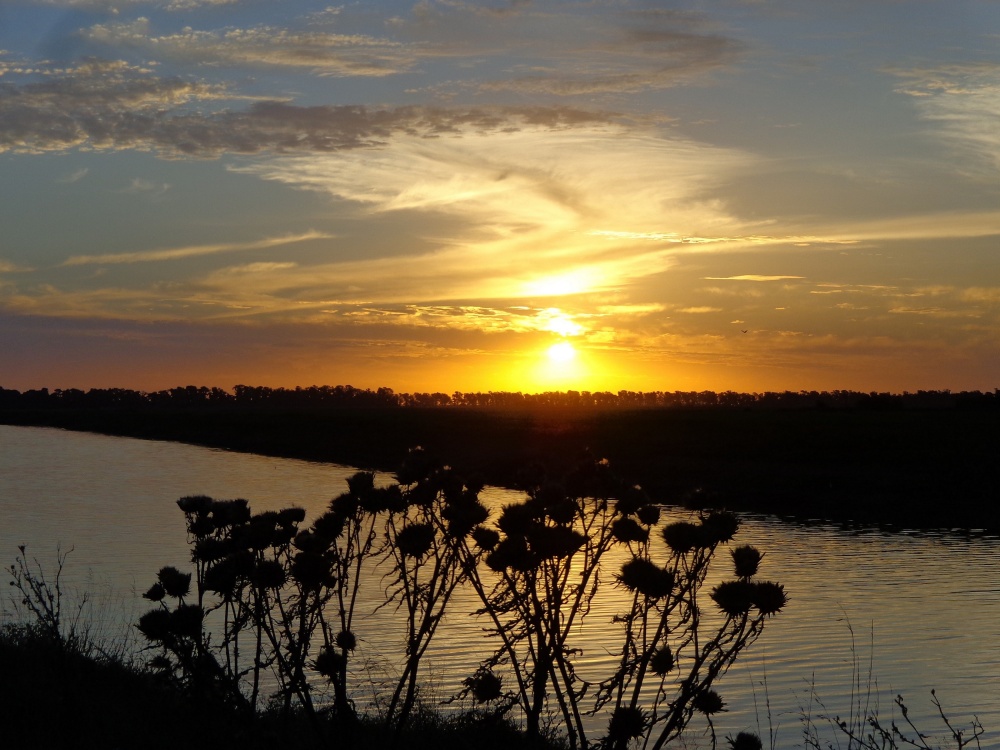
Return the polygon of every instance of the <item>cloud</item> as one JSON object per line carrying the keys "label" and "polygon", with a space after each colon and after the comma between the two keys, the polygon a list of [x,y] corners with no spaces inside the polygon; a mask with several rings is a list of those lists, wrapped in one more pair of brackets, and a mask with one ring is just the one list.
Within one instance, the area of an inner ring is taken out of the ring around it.
{"label": "cloud", "polygon": [[914,97],[915,105],[924,119],[937,125],[942,136],[959,152],[968,156],[962,168],[968,173],[981,174],[985,166],[992,178],[1000,167],[1000,129],[996,126],[1000,118],[1000,63],[964,63],[925,68],[893,69],[888,70],[906,82],[896,91]]}
{"label": "cloud", "polygon": [[[457,329],[577,332],[589,336],[610,321],[650,317],[663,309],[656,299],[634,299],[629,290],[646,278],[671,271],[678,244],[649,237],[689,236],[696,229],[729,237],[740,227],[719,203],[701,197],[751,158],[741,152],[604,125],[551,128],[541,124],[499,133],[468,126],[432,139],[413,134],[391,135],[382,146],[303,156],[272,157],[240,166],[237,170],[296,188],[322,192],[341,202],[341,209],[379,232],[384,214],[406,213],[408,236],[395,236],[378,251],[357,252],[365,241],[346,237],[330,243],[313,243],[307,253],[287,252],[260,260],[274,265],[223,264],[211,268],[174,265],[151,282],[148,276],[110,272],[100,280],[68,277],[73,268],[173,261],[254,250],[329,237],[315,232],[242,243],[220,243],[117,253],[76,255],[62,263],[62,290],[24,290],[13,304],[32,310],[156,320],[264,318],[291,321],[372,320],[377,310],[379,320],[416,325],[431,320]],[[530,322],[509,310],[519,306],[533,311]]]}
{"label": "cloud", "polygon": [[224,243],[112,254],[72,256],[61,265],[65,266],[128,264],[135,263],[169,261],[209,255],[264,249],[317,239],[328,239],[330,235],[317,232],[308,232],[297,235],[269,238],[253,242],[237,243]]}
{"label": "cloud", "polygon": [[[725,177],[726,171],[742,167],[750,158],[738,151],[714,148],[681,139],[672,140],[613,128],[579,128],[555,131],[539,128],[489,135],[466,130],[460,135],[430,139],[405,135],[394,137],[381,148],[360,152],[344,151],[324,156],[276,158],[242,167],[240,171],[355,203],[373,214],[406,212],[415,228],[446,217],[451,230],[410,238],[412,247],[429,246],[434,249],[310,269],[317,279],[328,276],[341,296],[352,286],[364,296],[385,301],[468,299],[525,299],[569,296],[615,290],[670,268],[676,243],[648,241],[648,235],[687,235],[695,228],[716,230],[728,237],[735,223],[717,204],[700,200],[700,194]],[[608,224],[629,229],[602,231]]]}
{"label": "cloud", "polygon": [[549,51],[550,60],[515,67],[510,77],[483,82],[479,87],[483,91],[507,91],[535,95],[577,96],[611,93],[616,95],[668,88],[684,84],[711,71],[733,65],[745,51],[744,45],[731,38],[719,35],[704,35],[665,29],[616,29],[613,38],[570,42]]}
{"label": "cloud", "polygon": [[381,145],[395,134],[406,133],[429,137],[464,131],[495,132],[528,127],[564,128],[609,121],[609,115],[563,107],[434,108],[411,106],[375,108],[354,105],[301,107],[278,101],[254,101],[247,109],[216,112],[192,112],[193,105],[213,106],[222,101],[242,99],[219,86],[172,78],[159,78],[121,61],[92,61],[69,71],[64,71],[38,83],[0,84],[0,152],[37,153],[74,149],[155,151],[166,157],[194,156],[211,158],[226,153],[251,154],[266,152],[328,152]]}
{"label": "cloud", "polygon": [[805,277],[790,275],[764,275],[749,274],[724,277],[702,277],[707,280],[735,280],[761,282],[789,280],[795,280],[802,279]]}
{"label": "cloud", "polygon": [[193,10],[202,7],[210,7],[237,4],[241,0],[36,0],[38,4],[51,6],[112,13],[118,13],[122,8],[134,6],[146,6],[173,11]]}
{"label": "cloud", "polygon": [[175,61],[204,65],[221,65],[257,68],[280,68],[303,69],[322,75],[347,76],[383,76],[401,73],[411,69],[416,59],[416,53],[400,43],[359,34],[350,35],[262,26],[247,28],[231,28],[220,31],[204,31],[187,28],[178,33],[158,36],[150,34],[150,20],[143,17],[128,22],[97,24],[81,32],[81,37],[87,41],[115,50],[127,49],[160,60]]}
{"label": "cloud", "polygon": [[64,184],[70,184],[78,182],[86,176],[89,172],[89,168],[81,168],[71,173],[67,174],[62,177],[58,178],[57,182]]}
{"label": "cloud", "polygon": [[0,259],[0,273],[23,273],[32,271],[33,269],[27,267],[19,266],[19,265],[3,259]]}
{"label": "cloud", "polygon": [[171,186],[167,183],[161,183],[142,178],[133,178],[130,183],[129,187],[126,188],[121,192],[137,194],[143,194],[155,196],[159,196],[169,191]]}

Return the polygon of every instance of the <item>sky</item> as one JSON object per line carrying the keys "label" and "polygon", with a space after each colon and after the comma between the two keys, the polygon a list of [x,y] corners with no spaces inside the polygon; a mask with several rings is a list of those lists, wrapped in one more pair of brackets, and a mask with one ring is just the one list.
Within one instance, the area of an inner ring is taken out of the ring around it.
{"label": "sky", "polygon": [[578,0],[385,0],[331,4],[297,0],[0,0],[0,386],[7,388],[134,388],[344,385],[411,392],[591,390],[991,390],[1000,385],[1000,0]]}

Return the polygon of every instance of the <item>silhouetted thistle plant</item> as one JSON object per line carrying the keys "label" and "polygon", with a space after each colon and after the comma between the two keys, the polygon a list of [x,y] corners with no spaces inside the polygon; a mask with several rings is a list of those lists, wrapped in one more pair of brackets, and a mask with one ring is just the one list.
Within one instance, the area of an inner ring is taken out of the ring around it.
{"label": "silhouetted thistle plant", "polygon": [[469,569],[475,567],[483,551],[482,547],[469,547],[466,541],[487,518],[488,513],[478,500],[479,483],[468,484],[451,469],[439,465],[419,449],[410,452],[404,465],[397,474],[401,487],[404,510],[386,516],[383,560],[392,567],[387,576],[386,603],[395,605],[405,616],[404,663],[386,710],[386,721],[396,729],[397,738],[408,719],[417,699],[419,665],[443,617],[453,593],[466,579]]}
{"label": "silhouetted thistle plant", "polygon": [[[723,511],[710,511],[691,521],[675,521],[665,525],[660,533],[666,549],[664,564],[655,563],[652,545],[648,540],[629,540],[630,559],[621,568],[617,583],[632,593],[631,606],[615,618],[623,627],[624,642],[617,672],[601,683],[595,708],[611,707],[612,715],[623,709],[642,709],[646,718],[643,744],[656,750],[678,736],[698,712],[704,716],[716,744],[712,716],[725,707],[712,685],[759,635],[766,619],[778,612],[786,603],[784,589],[778,584],[753,581],[762,555],[750,546],[739,547],[731,553],[736,580],[719,582],[709,594],[723,619],[706,619],[698,598],[718,546],[732,540],[740,528],[737,516]],[[605,748],[625,748],[626,739],[610,732],[601,743]]]}
{"label": "silhouetted thistle plant", "polygon": [[662,568],[646,558],[634,557],[623,565],[617,580],[625,587],[646,597],[653,599],[658,599],[669,595],[673,589],[675,581],[673,572]]}
{"label": "silhouetted thistle plant", "polygon": [[[618,542],[612,530],[613,521],[620,516],[611,501],[611,488],[626,489],[614,479],[607,464],[586,457],[561,487],[554,485],[538,468],[525,476],[526,501],[505,506],[496,524],[502,536],[485,557],[486,568],[467,564],[469,581],[484,605],[477,613],[489,619],[491,633],[499,640],[495,651],[479,668],[490,671],[501,666],[511,672],[513,683],[505,698],[508,705],[517,705],[524,714],[528,735],[540,737],[550,707],[561,716],[571,747],[586,745],[584,699],[590,686],[575,673],[575,651],[569,640],[585,617],[598,590],[601,559]],[[636,508],[648,501],[636,498]]]}
{"label": "silhouetted thistle plant", "polygon": [[763,745],[759,736],[750,732],[739,732],[735,738],[727,737],[727,742],[729,746],[730,750],[762,750]]}
{"label": "silhouetted thistle plant", "polygon": [[615,709],[609,720],[607,732],[607,738],[617,744],[625,743],[643,735],[646,729],[646,719],[641,709],[626,706]]}
{"label": "silhouetted thistle plant", "polygon": [[753,546],[747,545],[742,545],[731,550],[731,555],[733,559],[736,575],[741,578],[750,578],[756,574],[763,556],[761,552]]}
{"label": "silhouetted thistle plant", "polygon": [[[324,731],[313,696],[316,673],[333,689],[332,716],[352,727],[355,714],[348,683],[350,663],[361,643],[353,625],[362,582],[381,569],[385,601],[402,615],[403,662],[381,716],[398,738],[418,703],[420,665],[458,586],[472,585],[497,645],[459,692],[498,715],[519,707],[529,736],[540,739],[552,716],[560,717],[570,748],[623,748],[636,739],[655,750],[678,735],[699,712],[712,729],[712,716],[725,707],[712,685],[759,634],[765,620],[780,611],[788,600],[780,584],[754,580],[763,554],[746,545],[731,551],[736,579],[718,583],[710,592],[718,617],[704,616],[698,598],[717,548],[733,539],[740,525],[736,516],[718,510],[660,527],[662,511],[641,488],[618,481],[607,462],[586,456],[561,484],[550,481],[538,467],[522,474],[526,500],[505,506],[491,528],[488,509],[478,500],[482,482],[468,481],[416,448],[409,453],[392,486],[376,487],[373,474],[362,471],[347,479],[348,491],[332,499],[327,510],[305,527],[305,510],[295,508],[252,514],[246,500],[221,501],[200,495],[177,502],[186,517],[194,575],[164,566],[144,596],[156,606],[140,618],[137,629],[158,649],[157,667],[200,696],[223,695],[228,702],[256,710],[265,674],[273,674],[284,710],[300,706],[322,738]],[[620,659],[613,674],[593,684],[576,672],[580,649],[572,644],[599,593],[605,556],[615,548],[627,556],[614,578],[629,600],[615,621],[623,626]],[[587,737],[588,717],[600,711],[610,716],[604,738]],[[206,626],[221,617],[223,631],[213,639]]]}
{"label": "silhouetted thistle plant", "polygon": [[463,684],[471,693],[476,703],[480,704],[498,700],[503,695],[502,688],[502,679],[493,672],[486,670],[481,670],[472,677],[465,680]]}

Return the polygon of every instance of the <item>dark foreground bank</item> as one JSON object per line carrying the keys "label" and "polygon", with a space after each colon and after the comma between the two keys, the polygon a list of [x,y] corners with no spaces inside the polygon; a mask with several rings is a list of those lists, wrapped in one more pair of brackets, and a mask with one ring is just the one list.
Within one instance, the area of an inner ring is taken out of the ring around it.
{"label": "dark foreground bank", "polygon": [[285,750],[332,746],[346,750],[379,750],[395,747],[417,750],[508,750],[515,747],[530,750],[558,750],[561,746],[553,741],[529,743],[520,730],[501,717],[471,712],[450,716],[432,712],[417,713],[404,736],[394,739],[378,721],[362,719],[352,728],[328,724],[329,746],[320,742],[300,711],[285,715],[279,708],[251,714],[221,703],[195,701],[155,673],[120,656],[107,654],[94,645],[76,645],[53,639],[32,626],[17,625],[0,627],[0,726],[4,747],[45,750],[56,748],[143,748],[150,750]]}
{"label": "dark foreground bank", "polygon": [[490,484],[517,488],[521,468],[536,461],[558,476],[586,450],[608,459],[621,474],[633,478],[664,503],[715,505],[803,520],[818,519],[901,528],[939,528],[1000,531],[1000,460],[1000,409],[644,409],[626,410],[438,408],[284,408],[271,405],[226,405],[217,407],[35,408],[0,408],[0,423],[57,427],[149,439],[161,439],[262,454],[340,463],[367,469],[395,471],[408,448],[420,445],[467,474],[477,474]]}

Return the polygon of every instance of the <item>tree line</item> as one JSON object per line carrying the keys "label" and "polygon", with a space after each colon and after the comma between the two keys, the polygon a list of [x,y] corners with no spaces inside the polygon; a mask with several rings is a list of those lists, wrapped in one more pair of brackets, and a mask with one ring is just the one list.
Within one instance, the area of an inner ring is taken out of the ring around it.
{"label": "tree line", "polygon": [[847,390],[818,391],[814,390],[749,392],[723,391],[554,391],[531,393],[501,391],[444,393],[438,392],[397,393],[392,388],[362,389],[347,385],[285,388],[241,385],[229,391],[221,388],[189,385],[148,392],[123,388],[53,389],[44,388],[21,391],[0,387],[0,408],[16,409],[21,408],[183,408],[187,409],[247,407],[266,407],[280,409],[309,408],[358,408],[373,409],[422,408],[471,408],[513,410],[554,409],[623,410],[670,408],[685,409],[972,409],[993,409],[1000,405],[1000,389],[985,391],[920,390],[913,392],[863,392]]}

